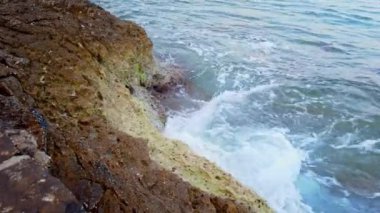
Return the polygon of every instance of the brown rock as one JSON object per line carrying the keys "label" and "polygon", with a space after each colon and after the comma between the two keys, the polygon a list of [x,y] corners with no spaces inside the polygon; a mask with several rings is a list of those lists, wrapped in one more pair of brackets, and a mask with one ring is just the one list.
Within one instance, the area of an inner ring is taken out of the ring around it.
{"label": "brown rock", "polygon": [[51,176],[46,169],[44,169],[34,162],[30,157],[24,155],[22,156],[15,156],[0,164],[0,186],[2,193],[0,193],[0,212],[65,212],[67,208],[75,206],[75,209],[80,210],[81,208],[72,193],[57,179]]}
{"label": "brown rock", "polygon": [[166,68],[169,70],[166,70],[164,75],[162,74],[156,74],[154,77],[153,88],[156,92],[161,93],[166,93],[170,91],[175,89],[175,87],[179,85],[183,85],[185,82],[185,75],[181,70],[177,68],[172,68],[170,69]]}
{"label": "brown rock", "polygon": [[[0,147],[6,147],[7,153],[0,153],[0,159],[6,159],[13,155],[16,150],[9,145],[12,140],[22,154],[27,153],[30,157],[24,155],[11,157],[11,167],[7,159],[0,164],[0,211],[18,211],[38,209],[42,212],[78,212],[83,204],[86,211],[104,212],[250,212],[250,208],[235,201],[211,195],[192,186],[171,172],[162,169],[150,159],[148,149],[145,141],[122,132],[109,125],[103,114],[104,99],[101,86],[106,85],[112,88],[114,82],[124,82],[131,87],[143,83],[148,87],[152,84],[154,74],[151,49],[153,45],[142,28],[131,22],[119,20],[99,7],[85,0],[16,0],[8,1],[0,0],[0,76],[7,88],[0,95],[0,130],[17,130],[16,136],[8,132],[9,139],[0,138]],[[45,148],[51,159],[51,172],[35,161],[45,162],[46,158],[35,157]],[[169,79],[166,84],[170,85],[180,79]],[[35,137],[35,143],[27,137],[26,132]],[[1,168],[5,161],[8,162],[7,167]]]}

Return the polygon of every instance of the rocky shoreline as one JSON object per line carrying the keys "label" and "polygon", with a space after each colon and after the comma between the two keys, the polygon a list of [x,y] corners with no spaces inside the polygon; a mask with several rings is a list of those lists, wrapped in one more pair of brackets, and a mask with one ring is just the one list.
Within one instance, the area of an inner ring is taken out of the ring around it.
{"label": "rocky shoreline", "polygon": [[167,139],[158,131],[162,126],[163,115],[158,105],[153,103],[150,91],[162,92],[179,80],[162,74],[155,64],[152,54],[152,44],[143,29],[132,22],[122,21],[95,5],[85,0],[0,0],[0,189],[0,212],[178,212],[272,212],[265,201],[205,159],[194,154],[181,142]]}

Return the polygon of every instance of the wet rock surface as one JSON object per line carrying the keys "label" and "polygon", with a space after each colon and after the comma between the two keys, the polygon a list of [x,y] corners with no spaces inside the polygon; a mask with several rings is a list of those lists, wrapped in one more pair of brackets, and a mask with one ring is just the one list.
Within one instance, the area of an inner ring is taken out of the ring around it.
{"label": "wet rock surface", "polygon": [[[121,21],[99,7],[84,0],[0,0],[0,156],[0,212],[14,211],[37,212],[79,212],[83,211],[102,212],[250,212],[261,208],[252,208],[236,201],[211,195],[192,186],[173,173],[163,169],[150,159],[146,141],[117,130],[108,123],[103,114],[104,98],[100,85],[113,86],[113,81],[131,86],[153,86],[155,73],[151,53],[152,44],[142,28],[131,22]],[[257,204],[267,208],[265,202]],[[128,87],[123,90],[129,96]],[[168,80],[168,86],[174,80]],[[166,86],[162,86],[161,90],[166,90]]]}

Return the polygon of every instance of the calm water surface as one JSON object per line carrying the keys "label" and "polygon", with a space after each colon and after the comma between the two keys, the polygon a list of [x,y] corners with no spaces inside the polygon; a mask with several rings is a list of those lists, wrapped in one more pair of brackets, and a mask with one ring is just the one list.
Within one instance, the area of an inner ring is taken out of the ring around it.
{"label": "calm water surface", "polygon": [[178,138],[185,142],[196,152],[207,157],[232,174],[243,183],[262,195],[277,212],[380,212],[380,2],[359,0],[354,1],[304,0],[231,1],[223,0],[202,1],[168,0],[92,0],[121,18],[135,21],[144,27],[153,41],[157,57],[166,63],[180,66],[186,71],[197,88],[211,98],[203,100],[191,97],[184,92],[176,94],[190,103],[172,110],[165,132],[169,137]]}

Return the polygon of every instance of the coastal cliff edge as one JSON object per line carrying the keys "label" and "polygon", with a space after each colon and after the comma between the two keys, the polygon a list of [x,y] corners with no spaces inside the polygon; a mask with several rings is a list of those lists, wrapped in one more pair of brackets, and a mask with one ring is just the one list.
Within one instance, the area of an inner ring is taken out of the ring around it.
{"label": "coastal cliff edge", "polygon": [[178,141],[165,138],[160,131],[162,115],[152,100],[149,90],[157,85],[165,84],[165,78],[156,65],[152,53],[152,43],[145,33],[144,29],[132,22],[120,20],[96,5],[84,0],[0,0],[0,189],[0,212],[13,212],[37,210],[41,212],[265,212],[273,212],[264,200],[206,159],[196,155],[184,144]]}

